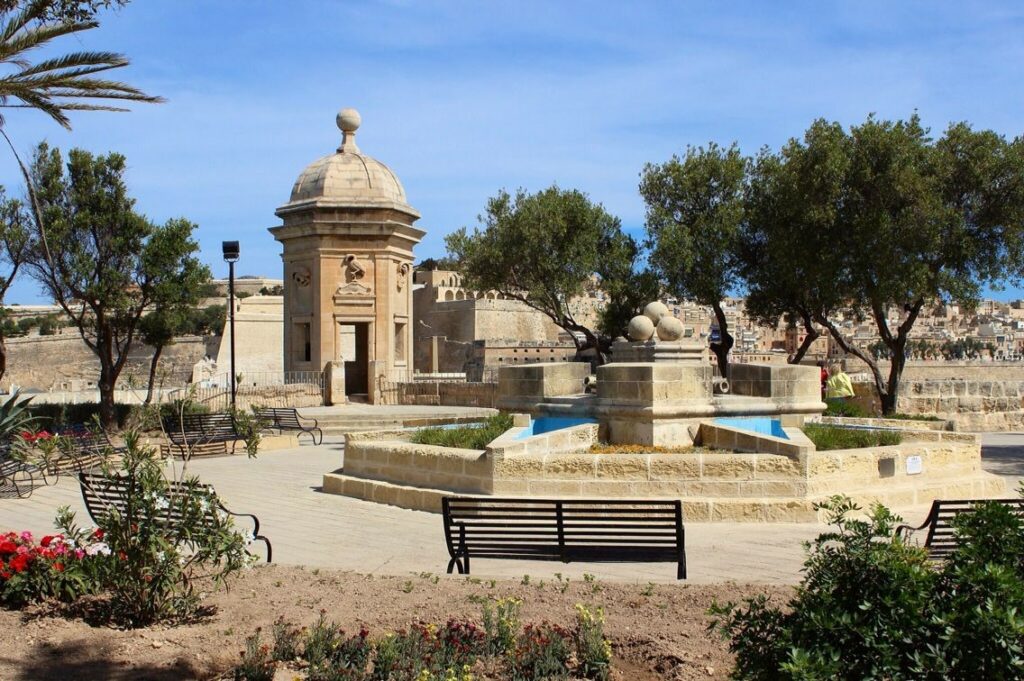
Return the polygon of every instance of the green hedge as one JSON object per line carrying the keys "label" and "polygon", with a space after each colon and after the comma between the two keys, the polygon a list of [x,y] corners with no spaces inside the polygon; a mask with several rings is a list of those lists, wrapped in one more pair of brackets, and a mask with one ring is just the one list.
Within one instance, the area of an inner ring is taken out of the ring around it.
{"label": "green hedge", "polygon": [[803,431],[814,444],[819,451],[860,448],[879,446],[896,445],[901,443],[902,437],[899,432],[879,430],[855,429],[810,423],[803,426]]}
{"label": "green hedge", "polygon": [[498,414],[477,425],[470,425],[452,428],[433,427],[420,429],[410,438],[413,443],[465,449],[483,449],[491,442],[513,426],[513,420],[511,414]]}
{"label": "green hedge", "polygon": [[[51,430],[72,425],[93,423],[94,418],[99,418],[99,403],[86,403],[50,404],[31,404],[28,409],[32,416],[41,419],[37,427]],[[115,404],[115,410],[118,428],[122,428],[137,419],[135,423],[143,430],[158,430],[160,426],[156,419],[157,411],[153,408],[147,409],[141,405]],[[168,403],[159,405],[159,414],[161,418],[177,412],[181,409],[180,403]],[[204,405],[189,403],[184,410],[188,413],[206,413],[210,410]]]}

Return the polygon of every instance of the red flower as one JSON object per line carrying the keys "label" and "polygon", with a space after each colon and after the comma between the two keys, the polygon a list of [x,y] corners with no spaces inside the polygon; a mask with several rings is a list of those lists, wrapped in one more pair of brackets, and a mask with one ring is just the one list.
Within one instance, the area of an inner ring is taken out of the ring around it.
{"label": "red flower", "polygon": [[30,561],[30,557],[26,554],[19,554],[10,560],[10,567],[18,573],[23,572],[27,567]]}
{"label": "red flower", "polygon": [[93,533],[93,538],[100,540],[103,538],[105,534],[104,530],[100,528],[96,528]]}
{"label": "red flower", "polygon": [[47,535],[41,539],[40,544],[43,547],[48,547],[54,538],[53,536]]}
{"label": "red flower", "polygon": [[17,549],[17,545],[13,541],[7,540],[0,543],[0,554],[10,554],[15,553]]}
{"label": "red flower", "polygon": [[127,556],[125,552],[123,551],[118,551],[118,556],[120,560],[126,560]]}
{"label": "red flower", "polygon": [[3,580],[8,580],[12,577],[12,573],[8,571],[4,570],[5,571],[0,571],[0,578],[5,579]]}

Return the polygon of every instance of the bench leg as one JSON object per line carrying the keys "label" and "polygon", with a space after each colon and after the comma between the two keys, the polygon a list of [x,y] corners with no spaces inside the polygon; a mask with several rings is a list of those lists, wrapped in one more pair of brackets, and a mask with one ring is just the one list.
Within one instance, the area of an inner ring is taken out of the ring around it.
{"label": "bench leg", "polygon": [[452,574],[453,568],[457,569],[460,575],[469,573],[468,566],[468,556],[466,559],[464,567],[463,562],[460,558],[454,557],[449,562],[447,568],[447,574]]}
{"label": "bench leg", "polygon": [[687,577],[687,573],[686,568],[685,559],[678,561],[677,574],[677,580],[685,580]]}

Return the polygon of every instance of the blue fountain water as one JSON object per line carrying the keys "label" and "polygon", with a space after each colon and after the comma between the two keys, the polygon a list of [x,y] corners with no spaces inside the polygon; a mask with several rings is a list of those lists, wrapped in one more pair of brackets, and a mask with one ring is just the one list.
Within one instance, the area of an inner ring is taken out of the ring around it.
{"label": "blue fountain water", "polygon": [[780,420],[767,417],[723,417],[719,418],[715,418],[714,422],[725,426],[753,432],[763,435],[767,435],[784,439],[789,439],[782,427]]}

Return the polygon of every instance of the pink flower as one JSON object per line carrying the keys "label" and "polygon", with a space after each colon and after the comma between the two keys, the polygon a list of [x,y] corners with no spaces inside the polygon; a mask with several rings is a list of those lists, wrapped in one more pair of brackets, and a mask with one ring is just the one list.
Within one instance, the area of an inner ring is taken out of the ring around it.
{"label": "pink flower", "polygon": [[23,531],[20,535],[21,540],[27,542],[31,542],[32,540],[32,536],[31,532],[27,531]]}
{"label": "pink flower", "polygon": [[76,559],[80,559],[84,557],[86,552],[82,549],[75,549],[74,551],[74,555]]}

